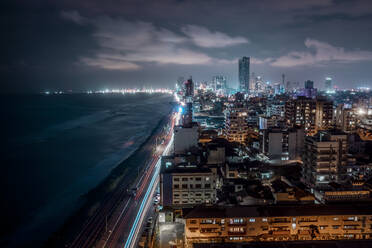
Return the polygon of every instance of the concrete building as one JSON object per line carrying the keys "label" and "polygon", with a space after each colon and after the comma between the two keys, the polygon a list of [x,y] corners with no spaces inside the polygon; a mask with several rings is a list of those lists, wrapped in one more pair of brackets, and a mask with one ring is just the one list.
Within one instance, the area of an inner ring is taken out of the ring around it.
{"label": "concrete building", "polygon": [[258,128],[261,130],[273,128],[278,128],[285,129],[287,125],[286,126],[286,122],[283,118],[273,115],[275,116],[267,117],[263,116],[259,116],[258,121]]}
{"label": "concrete building", "polygon": [[277,127],[277,123],[278,119],[276,116],[269,117],[263,116],[259,116],[258,126],[260,130],[263,130]]}
{"label": "concrete building", "polygon": [[363,181],[352,181],[351,183],[343,184],[331,183],[330,186],[330,190],[325,191],[324,190],[322,199],[324,203],[328,203],[341,202],[349,203],[357,201],[367,201],[367,200],[372,203],[370,196],[371,188],[365,185]]}
{"label": "concrete building", "polygon": [[174,131],[174,152],[177,154],[182,154],[186,153],[189,149],[193,147],[197,147],[199,139],[199,129],[198,125],[195,123],[190,127],[186,128],[182,126],[175,126]]}
{"label": "concrete building", "polygon": [[178,207],[193,206],[201,204],[212,204],[216,202],[216,183],[217,177],[216,172],[214,172],[210,169],[205,167],[201,167],[187,163],[181,163],[176,165],[168,166],[166,163],[162,165],[160,177],[160,185],[161,205],[166,206]]}
{"label": "concrete building", "polygon": [[275,204],[279,204],[281,205],[286,204],[290,205],[299,204],[314,204],[315,200],[315,197],[310,193],[304,190],[294,186],[291,186],[286,183],[280,179],[271,182],[271,186],[273,194],[275,200]]}
{"label": "concrete building", "polygon": [[285,102],[283,101],[273,101],[269,104],[267,105],[266,110],[266,115],[270,117],[271,116],[275,116],[284,117],[285,115]]}
{"label": "concrete building", "polygon": [[198,207],[193,209],[184,216],[185,220],[185,237],[186,247],[192,247],[193,244],[202,243],[240,243],[256,241],[285,241],[308,240],[335,240],[358,239],[372,239],[372,208],[367,205],[338,205],[334,206],[320,205],[296,205],[294,206],[250,206],[228,207]]}
{"label": "concrete building", "polygon": [[264,130],[263,129],[261,139],[261,153],[265,154],[268,158],[274,162],[280,163],[285,161],[288,162],[292,160],[300,160],[304,142],[304,131],[300,128],[284,129],[274,128],[270,129]]}
{"label": "concrete building", "polygon": [[207,149],[207,155],[208,153],[207,160],[207,164],[212,165],[221,165],[225,164],[226,160],[226,156],[225,147],[221,145],[210,143],[212,144],[208,144]]}
{"label": "concrete building", "polygon": [[303,179],[305,184],[312,188],[321,189],[328,189],[331,182],[342,183],[346,181],[346,170],[355,161],[348,156],[347,138],[347,134],[343,132],[335,130],[330,131],[322,131],[312,137],[309,136],[305,138],[303,157]]}

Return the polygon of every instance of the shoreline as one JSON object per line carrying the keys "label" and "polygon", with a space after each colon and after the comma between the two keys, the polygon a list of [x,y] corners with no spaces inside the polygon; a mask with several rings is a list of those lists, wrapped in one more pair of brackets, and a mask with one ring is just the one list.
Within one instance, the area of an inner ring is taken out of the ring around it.
{"label": "shoreline", "polygon": [[155,144],[155,137],[162,132],[164,127],[168,124],[169,120],[174,108],[174,103],[170,102],[170,111],[162,117],[156,124],[151,133],[143,143],[127,158],[121,162],[111,171],[107,177],[91,190],[80,197],[81,202],[71,214],[58,229],[54,232],[42,243],[42,247],[68,247],[68,245],[75,237],[79,232],[88,218],[98,211],[101,204],[104,200],[117,190],[118,185],[122,186],[121,183],[125,182],[127,188],[134,183],[137,177],[143,170],[146,164],[151,157],[153,145]]}

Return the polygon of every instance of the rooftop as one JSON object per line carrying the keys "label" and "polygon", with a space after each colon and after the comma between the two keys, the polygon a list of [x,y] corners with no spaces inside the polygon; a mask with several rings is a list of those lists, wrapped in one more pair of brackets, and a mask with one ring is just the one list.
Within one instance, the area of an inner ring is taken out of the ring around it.
{"label": "rooftop", "polygon": [[195,208],[185,215],[185,219],[198,218],[214,218],[259,217],[275,217],[298,216],[310,216],[333,215],[372,215],[372,207],[368,204],[345,204],[340,205],[297,205],[263,206],[246,206],[224,207],[220,207],[216,206],[212,207],[200,206]]}
{"label": "rooftop", "polygon": [[182,163],[175,166],[164,168],[165,169],[161,172],[164,173],[210,173],[212,172],[210,168],[204,167],[199,166],[189,165],[186,163]]}

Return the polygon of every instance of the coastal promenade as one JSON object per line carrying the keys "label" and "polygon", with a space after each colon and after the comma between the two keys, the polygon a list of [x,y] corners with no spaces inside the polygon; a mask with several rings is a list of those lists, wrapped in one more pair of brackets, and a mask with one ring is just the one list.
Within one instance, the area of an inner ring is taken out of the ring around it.
{"label": "coastal promenade", "polygon": [[[138,240],[138,236],[146,216],[152,205],[153,196],[158,185],[161,159],[161,156],[170,152],[173,142],[173,128],[177,118],[177,115],[171,115],[170,127],[164,137],[164,143],[156,146],[155,151],[150,160],[146,165],[143,171],[138,177],[133,184],[129,184],[127,180],[122,180],[116,190],[102,201],[100,209],[96,211],[94,215],[86,221],[83,228],[69,247],[134,247]],[[136,188],[135,195],[130,189]]]}

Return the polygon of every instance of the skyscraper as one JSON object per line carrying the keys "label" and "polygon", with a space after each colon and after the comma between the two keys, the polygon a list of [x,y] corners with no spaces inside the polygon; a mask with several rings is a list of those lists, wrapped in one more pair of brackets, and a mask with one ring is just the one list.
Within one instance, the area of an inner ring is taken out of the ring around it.
{"label": "skyscraper", "polygon": [[326,77],[325,82],[325,91],[332,91],[332,78],[328,77]]}
{"label": "skyscraper", "polygon": [[310,80],[306,80],[308,81],[305,81],[305,88],[304,88],[302,93],[300,93],[300,95],[305,96],[309,98],[315,98],[315,97],[317,93],[317,89],[315,88],[314,87],[314,82]]}
{"label": "skyscraper", "polygon": [[194,85],[192,80],[191,78],[184,82],[185,92],[186,109],[185,113],[186,112],[183,116],[183,127],[191,127],[192,125],[192,100],[194,93]]}
{"label": "skyscraper", "polygon": [[222,76],[223,75],[213,76],[213,90],[218,94],[225,94],[226,88],[227,88],[226,77]]}
{"label": "skyscraper", "polygon": [[239,59],[239,90],[244,93],[249,93],[249,88],[250,70],[250,57],[241,57],[243,58]]}
{"label": "skyscraper", "polygon": [[313,89],[314,87],[314,82],[310,80],[306,80],[308,81],[305,81],[304,85],[305,83],[305,89]]}

